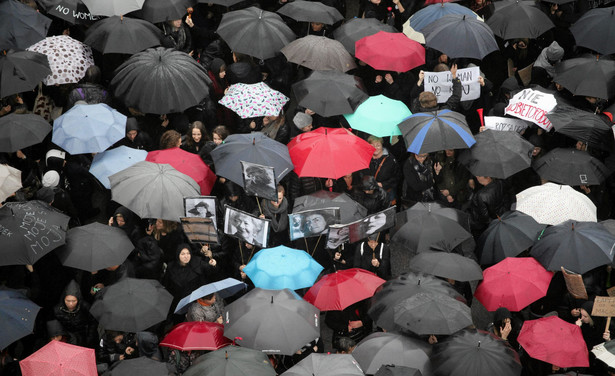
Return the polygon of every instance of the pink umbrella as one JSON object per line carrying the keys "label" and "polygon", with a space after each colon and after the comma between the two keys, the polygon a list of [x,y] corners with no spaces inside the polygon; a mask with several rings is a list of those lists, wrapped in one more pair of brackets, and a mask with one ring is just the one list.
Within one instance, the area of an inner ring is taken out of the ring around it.
{"label": "pink umbrella", "polygon": [[149,152],[145,161],[161,164],[169,164],[178,171],[189,176],[197,182],[200,188],[202,195],[209,195],[216,180],[216,176],[198,155],[188,152],[176,147],[174,148]]}
{"label": "pink umbrella", "polygon": [[392,33],[381,31],[375,34],[365,37],[356,42],[356,49],[355,56],[369,65],[378,70],[383,70],[399,72],[405,72],[418,66],[425,64],[425,48],[419,43],[410,39],[403,33]]}
{"label": "pink umbrella", "polygon": [[28,357],[20,361],[20,368],[23,376],[98,376],[97,372],[94,349],[77,346],[57,341],[52,341]]}

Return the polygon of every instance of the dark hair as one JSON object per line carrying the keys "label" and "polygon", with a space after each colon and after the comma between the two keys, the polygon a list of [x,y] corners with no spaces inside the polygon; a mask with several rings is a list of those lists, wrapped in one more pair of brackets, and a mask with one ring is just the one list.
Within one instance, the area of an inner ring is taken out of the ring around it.
{"label": "dark hair", "polygon": [[220,126],[217,126],[213,129],[212,134],[214,133],[218,135],[223,140],[225,140],[229,135],[229,131],[227,127],[223,125],[218,125]]}
{"label": "dark hair", "polygon": [[200,121],[195,121],[189,125],[188,128],[186,135],[186,145],[190,146],[190,147],[195,145],[196,143],[193,138],[192,135],[192,131],[195,129],[199,129],[201,133],[202,137],[200,142],[198,144],[202,144],[209,140],[209,138],[206,132],[205,125]]}
{"label": "dark hair", "polygon": [[86,70],[85,75],[82,80],[83,83],[100,84],[102,75],[101,70],[98,66],[94,65],[92,66],[91,66]]}
{"label": "dark hair", "polygon": [[165,132],[164,132],[160,139],[160,146],[161,150],[172,148],[177,146],[179,140],[180,142],[181,138],[181,137],[180,133],[174,130],[169,130]]}

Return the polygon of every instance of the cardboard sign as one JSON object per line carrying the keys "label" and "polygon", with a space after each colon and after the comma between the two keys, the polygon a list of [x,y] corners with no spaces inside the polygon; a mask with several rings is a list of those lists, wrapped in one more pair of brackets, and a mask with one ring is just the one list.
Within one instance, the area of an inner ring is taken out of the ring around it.
{"label": "cardboard sign", "polygon": [[503,131],[512,131],[520,133],[528,127],[528,123],[523,120],[504,117],[490,116],[485,116],[484,119],[485,128],[494,130]]}
{"label": "cardboard sign", "polygon": [[[453,91],[452,86],[452,75],[450,71],[444,72],[425,72],[424,83],[424,87],[425,91],[431,91],[436,95],[438,103],[445,103],[452,94]],[[479,66],[457,70],[457,78],[459,78],[461,82],[462,92],[461,101],[478,99],[480,96],[480,92],[481,88],[478,79],[480,72]]]}
{"label": "cardboard sign", "polygon": [[606,290],[607,294],[611,297],[615,297],[615,286],[613,287],[612,287]]}
{"label": "cardboard sign", "polygon": [[582,299],[587,300],[588,298],[587,292],[581,275],[570,271],[565,269],[566,268],[560,267],[563,274],[568,291],[574,299]]}
{"label": "cardboard sign", "polygon": [[611,317],[615,316],[615,297],[607,297],[597,296],[595,298],[593,308],[591,314],[593,316],[607,317]]}
{"label": "cardboard sign", "polygon": [[528,89],[524,89],[512,98],[505,110],[505,114],[514,116],[521,119],[529,121],[536,124],[542,128],[548,131],[553,127],[550,121],[546,116],[557,104],[555,97],[551,94],[541,92],[536,90]]}

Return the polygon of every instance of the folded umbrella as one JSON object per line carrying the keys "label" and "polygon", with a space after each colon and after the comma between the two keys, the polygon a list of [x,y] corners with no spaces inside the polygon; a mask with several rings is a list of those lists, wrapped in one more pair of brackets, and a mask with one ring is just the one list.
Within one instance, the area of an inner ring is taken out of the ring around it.
{"label": "folded umbrella", "polygon": [[409,263],[411,271],[420,272],[444,278],[451,279],[458,281],[472,281],[481,280],[483,277],[481,268],[473,259],[451,252],[435,252],[430,251],[426,252],[422,252],[410,259]]}
{"label": "folded umbrella", "polygon": [[121,16],[137,10],[141,9],[145,0],[108,0],[104,1],[94,0],[82,0],[93,15],[97,15],[110,17],[117,16]]}
{"label": "folded umbrella", "polygon": [[233,342],[224,336],[224,326],[220,324],[212,322],[194,321],[183,322],[175,326],[162,340],[159,345],[182,351],[207,350],[213,351],[229,345]]}
{"label": "folded umbrella", "polygon": [[423,33],[421,32],[425,27],[438,20],[444,16],[454,14],[465,15],[471,18],[482,20],[479,16],[468,8],[464,6],[454,3],[441,2],[441,3],[426,6],[415,13],[403,24],[403,33],[411,39],[424,44],[425,40]]}
{"label": "folded umbrella", "polygon": [[494,13],[486,22],[493,31],[494,34],[505,40],[520,38],[536,38],[543,34],[555,26],[547,15],[540,9],[536,7],[527,5],[517,1],[497,9]]}
{"label": "folded umbrella", "polygon": [[125,54],[132,54],[143,51],[148,48],[160,45],[161,33],[159,29],[151,23],[143,20],[126,17],[113,16],[99,21],[90,27],[86,32],[85,43],[104,54],[112,53]]}
{"label": "folded umbrella", "polygon": [[6,152],[11,153],[16,151],[42,142],[52,129],[47,121],[38,115],[32,114],[18,114],[12,113],[0,118],[0,152]]}
{"label": "folded umbrella", "polygon": [[393,33],[398,31],[392,26],[381,22],[373,18],[354,18],[335,29],[333,33],[334,39],[340,42],[349,53],[354,56],[355,54],[355,43],[359,40],[367,36],[373,35],[381,31]]}
{"label": "folded umbrella", "polygon": [[337,271],[325,275],[308,290],[304,297],[304,299],[323,311],[334,310],[342,310],[355,303],[373,296],[377,288],[386,281],[376,276],[375,274],[359,268],[352,268],[347,270]]}
{"label": "folded umbrella", "polygon": [[188,368],[183,374],[185,376],[200,376],[206,373],[209,376],[276,376],[276,373],[265,353],[255,350],[243,347],[233,346],[228,346],[221,349],[202,355],[197,363]]}
{"label": "folded umbrella", "polygon": [[209,195],[216,181],[217,177],[203,161],[199,155],[191,153],[177,147],[168,149],[149,152],[145,160],[151,162],[161,164],[169,164],[178,171],[189,176],[197,182],[200,188],[201,195]]}
{"label": "folded umbrella", "polygon": [[311,376],[315,375],[324,376],[360,376],[364,375],[361,368],[351,354],[326,354],[312,353],[308,356],[281,374],[285,376]]}
{"label": "folded umbrella", "polygon": [[21,179],[21,171],[6,164],[0,164],[0,202],[4,202],[8,197],[12,195],[18,190],[22,188]]}
{"label": "folded umbrella", "polygon": [[286,16],[296,21],[303,22],[311,22],[322,23],[326,25],[332,25],[337,22],[343,20],[344,16],[335,8],[316,1],[305,1],[299,0],[293,2],[287,3],[277,10],[278,13]]}
{"label": "folded umbrella", "polygon": [[308,210],[332,208],[340,208],[340,218],[341,223],[345,224],[362,219],[367,216],[367,209],[363,206],[354,200],[347,194],[321,190],[307,195],[298,197],[294,203],[292,212],[295,213]]}
{"label": "folded umbrella", "polygon": [[541,178],[555,183],[573,186],[584,185],[600,185],[611,173],[604,164],[585,151],[574,149],[555,148],[535,161],[533,167]]}
{"label": "folded umbrella", "polygon": [[470,148],[476,142],[468,126],[464,115],[446,109],[439,111],[435,111],[427,113],[417,113],[412,115],[398,125],[401,132],[404,138],[408,151],[417,154],[427,153],[449,149],[463,149]]}
{"label": "folded umbrella", "polygon": [[6,50],[15,49],[22,50],[44,39],[46,36],[50,26],[51,20],[29,6],[19,1],[13,0],[0,1],[0,17],[3,21],[0,25],[0,50]]}
{"label": "folded umbrella", "polygon": [[0,312],[3,319],[0,322],[0,350],[4,350],[7,346],[33,332],[36,317],[41,307],[35,304],[20,291],[11,289],[4,287],[0,287]]}
{"label": "folded umbrella", "polygon": [[94,156],[89,172],[97,178],[107,189],[111,188],[109,177],[114,174],[139,162],[144,161],[148,154],[147,151],[132,148],[125,146],[121,146],[117,148],[107,150]]}
{"label": "folded umbrella", "polygon": [[73,25],[80,24],[88,25],[100,19],[100,17],[92,15],[82,0],[38,0],[37,3],[45,9],[48,14],[64,20]]}
{"label": "folded umbrella", "polygon": [[50,341],[50,342],[26,358],[20,361],[21,372],[23,376],[62,375],[72,375],[97,376],[98,374],[96,366],[95,353],[94,349],[74,345],[58,341]]}
{"label": "folded umbrella", "polygon": [[354,60],[341,43],[335,40],[320,36],[309,35],[298,39],[290,43],[280,50],[284,54],[288,61],[308,68],[312,70],[335,70],[343,72],[356,68]]}
{"label": "folded umbrella", "polygon": [[239,281],[233,278],[224,278],[226,279],[206,284],[193,291],[191,294],[181,299],[173,313],[182,314],[186,313],[189,304],[203,297],[216,293],[222,298],[227,298],[232,296],[240,291],[247,289],[247,284]]}
{"label": "folded umbrella", "polygon": [[587,143],[590,147],[602,150],[610,150],[613,140],[611,136],[611,129],[607,119],[600,115],[595,113],[581,110],[571,106],[565,106],[558,104],[556,108],[546,116],[551,123],[555,131],[570,137],[574,140],[579,140]]}
{"label": "folded umbrella", "polygon": [[391,33],[383,31],[377,33],[363,38],[356,42],[355,57],[378,70],[383,70],[399,72],[405,72],[421,65],[425,64],[425,49],[419,43],[408,38],[403,33]]}
{"label": "folded umbrella", "polygon": [[34,88],[51,73],[48,59],[46,55],[37,52],[8,50],[5,54],[0,54],[0,98],[8,97],[13,94],[30,91]]}
{"label": "folded umbrella", "polygon": [[383,95],[372,96],[362,103],[358,107],[354,113],[345,115],[344,116],[350,125],[354,130],[358,130],[380,137],[385,137],[402,135],[397,125],[412,115],[409,109],[402,101],[391,99]]}
{"label": "folded umbrella", "polygon": [[568,220],[597,222],[597,208],[587,196],[566,185],[560,185],[552,183],[547,183],[542,185],[531,187],[517,194],[516,199],[516,210],[520,211],[533,217],[538,223],[552,225],[559,224]]}
{"label": "folded umbrella", "polygon": [[590,49],[604,55],[609,55],[615,52],[615,5],[608,7],[591,9],[581,16],[569,29],[575,38],[576,45]]}
{"label": "folded umbrella", "polygon": [[581,57],[570,59],[560,62],[555,65],[555,74],[553,81],[563,86],[575,95],[595,97],[605,99],[612,98],[615,94],[615,61],[607,58],[601,58],[598,56],[586,55]]}
{"label": "folded umbrella", "polygon": [[28,47],[27,50],[44,54],[48,57],[50,68],[52,73],[43,80],[44,84],[50,86],[57,84],[62,84],[77,83],[84,77],[86,72],[89,67],[95,65],[91,48],[88,46],[66,35],[48,37],[35,44]]}
{"label": "folded umbrella", "polygon": [[154,24],[168,21],[182,19],[187,12],[187,8],[195,5],[196,1],[192,0],[146,0],[140,10],[135,13],[137,16]]}
{"label": "folded umbrella", "polygon": [[238,83],[230,86],[219,103],[232,110],[236,113],[243,119],[264,116],[278,116],[284,106],[290,99],[278,91],[271,89],[264,81],[259,83],[251,84]]}
{"label": "folded umbrella", "polygon": [[450,335],[473,324],[470,307],[454,298],[439,294],[418,293],[397,303],[394,307],[394,323],[403,329],[408,330],[419,335]]}

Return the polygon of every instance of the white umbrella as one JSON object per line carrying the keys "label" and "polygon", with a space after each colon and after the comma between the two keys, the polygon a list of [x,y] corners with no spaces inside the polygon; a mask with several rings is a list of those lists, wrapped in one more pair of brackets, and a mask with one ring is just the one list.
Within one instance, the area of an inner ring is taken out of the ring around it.
{"label": "white umbrella", "polygon": [[4,201],[7,198],[13,194],[22,187],[21,180],[21,171],[7,165],[0,165],[0,202]]}
{"label": "white umbrella", "polygon": [[52,73],[43,80],[44,84],[50,86],[57,84],[77,83],[84,77],[87,69],[95,64],[93,59],[92,52],[90,47],[66,35],[48,37],[26,49],[47,55]]}

